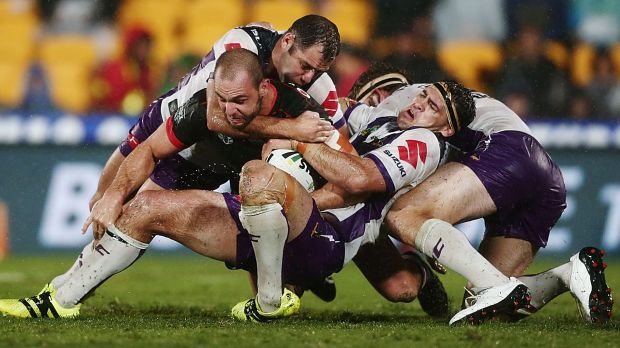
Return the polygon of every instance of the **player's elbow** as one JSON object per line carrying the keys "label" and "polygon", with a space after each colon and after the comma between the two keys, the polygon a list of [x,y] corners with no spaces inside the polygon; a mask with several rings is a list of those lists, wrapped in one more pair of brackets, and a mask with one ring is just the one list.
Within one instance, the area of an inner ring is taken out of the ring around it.
{"label": "player's elbow", "polygon": [[343,185],[343,189],[350,194],[362,194],[371,191],[372,186],[370,181],[370,177],[364,173],[359,173],[361,174],[355,173],[357,174],[347,176],[345,180],[345,184]]}

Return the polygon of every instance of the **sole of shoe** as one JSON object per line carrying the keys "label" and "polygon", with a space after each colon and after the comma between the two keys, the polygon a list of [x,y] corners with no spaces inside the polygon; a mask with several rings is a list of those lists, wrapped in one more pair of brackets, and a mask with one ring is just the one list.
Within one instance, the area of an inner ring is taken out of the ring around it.
{"label": "sole of shoe", "polygon": [[[612,293],[605,280],[604,271],[607,265],[603,262],[604,250],[599,249],[592,247],[582,248],[578,255],[579,260],[585,267],[590,277],[591,289],[589,296],[589,302],[588,304],[590,321],[595,324],[606,324],[610,319],[612,314],[613,302]],[[583,310],[579,300],[576,296],[575,299],[581,312]]]}
{"label": "sole of shoe", "polygon": [[506,298],[497,303],[471,313],[465,316],[461,319],[452,323],[451,325],[462,323],[472,324],[473,325],[479,325],[496,317],[509,315],[513,315],[522,309],[529,307],[531,298],[525,285],[521,284],[516,286]]}

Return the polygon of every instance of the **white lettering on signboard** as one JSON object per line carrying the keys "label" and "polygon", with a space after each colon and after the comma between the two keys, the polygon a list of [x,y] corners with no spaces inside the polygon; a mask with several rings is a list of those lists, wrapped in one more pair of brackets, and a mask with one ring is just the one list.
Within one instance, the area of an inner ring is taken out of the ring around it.
{"label": "white lettering on signboard", "polygon": [[88,205],[91,195],[95,192],[102,166],[94,163],[82,162],[56,164],[52,170],[50,183],[43,210],[43,215],[38,237],[41,244],[45,247],[74,247],[83,246],[92,239],[92,235],[88,233],[83,235],[81,231],[82,224],[89,214]]}
{"label": "white lettering on signboard", "polygon": [[[81,228],[89,213],[88,204],[92,195],[96,190],[100,174],[102,168],[99,164],[86,162],[58,163],[53,169],[48,192],[43,210],[43,216],[38,236],[41,246],[55,248],[81,248],[92,240],[92,229],[85,234],[81,234]],[[171,249],[179,247],[178,243],[169,239],[161,237],[156,237],[149,246],[158,249]]]}
{"label": "white lettering on signboard", "polygon": [[602,241],[603,247],[609,251],[616,250],[620,244],[620,184],[607,184],[602,187],[599,197],[603,202],[609,205],[609,209],[605,221],[603,229]]}

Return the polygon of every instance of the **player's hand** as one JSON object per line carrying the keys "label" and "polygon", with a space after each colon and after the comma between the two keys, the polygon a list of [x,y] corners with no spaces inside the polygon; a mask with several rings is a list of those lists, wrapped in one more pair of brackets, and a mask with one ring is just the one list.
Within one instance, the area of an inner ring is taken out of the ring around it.
{"label": "player's hand", "polygon": [[91,198],[89,202],[89,211],[92,211],[93,208],[96,203],[97,202],[102,198],[103,194],[103,192],[97,191]]}
{"label": "player's hand", "polygon": [[271,139],[265,143],[262,148],[262,153],[261,155],[263,160],[266,160],[269,155],[273,150],[278,149],[288,149],[295,150],[293,147],[293,141],[292,141],[288,139]]}
{"label": "player's hand", "polygon": [[85,234],[88,228],[92,223],[93,233],[94,240],[99,240],[104,234],[108,226],[115,222],[122,211],[123,203],[122,199],[104,194],[102,198],[95,203],[89,215],[85,221],[82,228],[82,233]]}
{"label": "player's hand", "polygon": [[294,120],[296,124],[292,132],[291,137],[296,140],[302,142],[310,142],[317,143],[326,141],[329,137],[334,129],[330,122],[320,118],[318,113],[311,111],[306,111]]}

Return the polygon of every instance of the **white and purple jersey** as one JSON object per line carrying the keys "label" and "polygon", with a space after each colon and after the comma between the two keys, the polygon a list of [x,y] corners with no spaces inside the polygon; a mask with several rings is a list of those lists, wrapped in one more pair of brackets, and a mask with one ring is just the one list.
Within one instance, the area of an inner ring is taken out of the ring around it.
{"label": "white and purple jersey", "polygon": [[[480,180],[497,208],[495,213],[485,217],[486,235],[503,236],[525,240],[540,248],[546,245],[550,231],[561,215],[566,206],[566,191],[561,172],[559,168],[533,136],[529,128],[522,119],[503,103],[482,93],[474,92],[476,114],[469,126],[445,141],[460,149],[464,155],[459,157],[458,161],[471,169]],[[378,106],[395,114],[408,107],[427,84],[417,84],[404,87],[395,92]],[[353,120],[349,127],[355,129],[357,121]]]}
{"label": "white and purple jersey", "polygon": [[[257,54],[263,66],[268,67],[271,63],[271,53],[281,34],[276,31],[260,27],[239,27],[231,30],[215,43],[212,50],[203,57],[202,61],[183,77],[175,87],[150,104],[137,122],[131,129],[128,136],[119,147],[122,154],[126,156],[140,143],[144,141],[151,134],[169,117],[175,114],[178,109],[196,94],[205,93],[208,79],[212,77],[216,61],[223,52],[236,48],[245,48]],[[334,127],[341,128],[345,123],[342,112],[339,108],[335,86],[331,78],[325,73],[315,75],[314,79],[306,85],[300,87],[305,91],[325,109]]]}
{"label": "white and purple jersey", "polygon": [[371,159],[376,165],[383,177],[387,188],[386,192],[374,194],[365,202],[348,207],[328,210],[324,212],[333,215],[339,222],[340,240],[345,243],[344,263],[348,262],[354,257],[361,245],[373,242],[379,234],[380,225],[395,199],[415,186],[432,174],[444,159],[445,148],[443,140],[426,128],[412,128],[404,130],[399,129],[394,112],[384,108],[373,108],[360,103],[345,111],[345,117],[356,126],[357,131],[351,139],[351,143],[362,157]]}
{"label": "white and purple jersey", "polygon": [[[532,136],[532,132],[522,119],[502,102],[479,92],[473,92],[475,103],[476,114],[474,118],[467,128],[477,134],[473,134],[466,130],[449,139],[449,143],[467,152],[473,150],[472,146],[484,136],[504,131],[518,131]],[[410,106],[418,94],[422,92],[430,84],[413,84],[399,89],[377,106],[377,108],[384,109],[389,112],[396,115],[402,110]],[[347,120],[352,131],[359,127],[356,120]]]}

